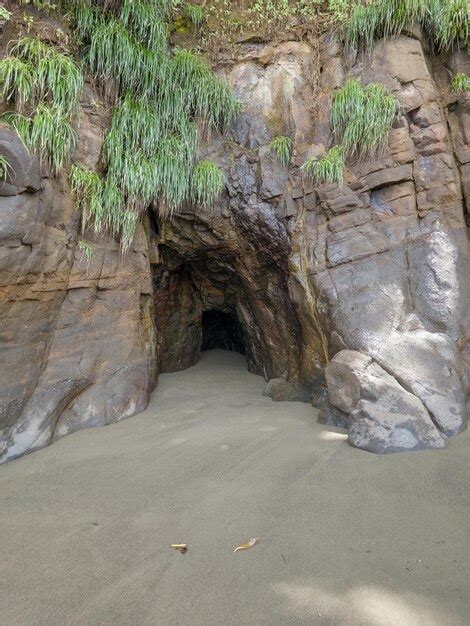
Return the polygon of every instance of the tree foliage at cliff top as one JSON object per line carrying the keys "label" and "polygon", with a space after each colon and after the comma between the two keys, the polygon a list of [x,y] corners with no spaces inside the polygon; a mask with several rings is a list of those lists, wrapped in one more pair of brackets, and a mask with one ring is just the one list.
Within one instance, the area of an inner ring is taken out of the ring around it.
{"label": "tree foliage at cliff top", "polygon": [[[160,217],[169,217],[186,201],[190,201],[195,195],[191,186],[198,145],[198,130],[210,127],[225,129],[231,124],[239,108],[229,85],[217,77],[202,58],[191,51],[178,49],[170,51],[168,41],[168,23],[173,2],[165,0],[125,0],[106,10],[101,9],[98,2],[81,0],[69,4],[72,26],[82,41],[85,62],[99,82],[116,95],[116,104],[110,130],[105,140],[103,152],[105,179],[99,192],[93,187],[93,197],[84,203],[92,208],[90,215],[97,230],[109,230],[121,239],[124,249],[130,245],[138,215],[152,202],[158,202]],[[217,175],[212,167],[211,176],[199,177],[198,196],[208,203],[220,190]],[[75,191],[83,205],[82,191],[79,177],[75,176]],[[99,196],[102,205],[96,204]]]}
{"label": "tree foliage at cliff top", "polygon": [[252,34],[263,37],[277,37],[300,28],[300,32],[311,32],[319,34],[340,24],[346,40],[351,47],[356,50],[370,47],[378,38],[394,36],[412,29],[417,25],[421,27],[435,49],[444,51],[456,43],[464,47],[469,45],[470,11],[470,0],[258,0],[251,2],[240,0],[214,0],[205,4],[210,31],[204,35],[208,42],[216,43],[222,48],[230,41],[236,41],[241,35]]}
{"label": "tree foliage at cliff top", "polygon": [[435,48],[439,50],[446,50],[456,44],[465,47],[470,45],[470,0],[373,0],[369,2],[350,2],[350,11],[345,24],[346,40],[353,49],[370,48],[375,41],[383,37],[389,37],[396,36],[417,26],[422,28],[424,33]]}

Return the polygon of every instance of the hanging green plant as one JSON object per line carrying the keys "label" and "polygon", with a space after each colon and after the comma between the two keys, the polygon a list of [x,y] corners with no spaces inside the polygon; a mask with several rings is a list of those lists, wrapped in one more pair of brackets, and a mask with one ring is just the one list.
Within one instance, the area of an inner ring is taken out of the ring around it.
{"label": "hanging green plant", "polygon": [[339,145],[334,146],[320,159],[311,158],[302,166],[304,171],[317,183],[333,183],[342,184],[344,176],[345,160],[349,158],[367,158],[376,154],[387,144],[388,136],[394,122],[399,112],[399,103],[396,97],[382,84],[374,83],[364,86],[355,80],[349,80],[345,85],[334,93],[331,114],[331,125]]}
{"label": "hanging green plant", "polygon": [[5,156],[1,155],[0,156],[0,181],[4,182],[6,179],[8,174],[11,170],[11,166],[8,160]]}
{"label": "hanging green plant", "polygon": [[63,111],[50,105],[41,103],[37,108],[33,117],[28,117],[18,113],[7,112],[2,116],[5,121],[14,128],[27,148],[38,155],[41,165],[46,166],[54,177],[68,164],[76,146],[77,137],[68,117]]}
{"label": "hanging green plant", "polygon": [[57,175],[61,169],[68,164],[75,149],[77,137],[72,123],[79,110],[79,100],[83,87],[83,78],[81,70],[72,57],[35,37],[24,37],[10,45],[10,55],[0,61],[0,82],[3,96],[7,104],[14,105],[17,112],[8,111],[2,118],[16,130],[27,148],[37,154],[42,165],[48,169],[52,175]]}
{"label": "hanging green plant", "polygon": [[2,86],[2,98],[8,103],[12,102],[16,104],[19,111],[25,110],[25,105],[33,99],[35,91],[35,69],[33,65],[16,57],[8,57],[0,61],[0,83]]}
{"label": "hanging green plant", "polygon": [[196,28],[200,28],[204,22],[205,16],[205,12],[202,6],[197,4],[185,4],[185,11],[189,19]]}
{"label": "hanging green plant", "polygon": [[191,199],[196,205],[207,206],[211,206],[216,200],[222,191],[224,186],[223,174],[220,168],[214,163],[208,160],[203,160],[194,167],[192,172],[190,188]]}
{"label": "hanging green plant", "polygon": [[271,142],[268,146],[271,152],[273,152],[281,165],[286,166],[290,163],[294,146],[293,139],[287,136],[276,136]]}
{"label": "hanging green plant", "polygon": [[101,84],[113,86],[117,99],[109,131],[106,136],[102,151],[104,172],[101,194],[104,219],[94,222],[99,231],[107,230],[120,237],[124,249],[129,246],[139,217],[150,203],[156,203],[161,218],[169,218],[187,201],[194,201],[195,194],[202,202],[210,201],[212,190],[196,184],[206,174],[206,185],[220,184],[215,171],[194,169],[198,147],[198,127],[203,130],[209,127],[227,129],[240,109],[229,85],[215,75],[202,57],[190,51],[181,49],[169,50],[167,36],[171,2],[152,0],[126,1],[114,12],[100,11],[96,3],[82,0],[71,8],[71,18],[85,44],[84,61]]}
{"label": "hanging green plant", "polygon": [[83,258],[88,262],[90,262],[93,254],[93,250],[91,245],[86,241],[83,239],[79,239],[77,243],[77,247],[80,252],[81,252],[82,258]]}
{"label": "hanging green plant", "polygon": [[389,132],[399,112],[399,103],[396,97],[383,85],[374,83],[364,86],[354,80],[350,80],[334,94],[333,99],[331,117],[332,128],[344,151],[345,157],[355,157],[364,158],[374,154],[386,144]]}
{"label": "hanging green plant", "polygon": [[451,82],[450,89],[455,93],[459,94],[464,93],[470,91],[470,75],[463,73],[459,73],[454,76]]}

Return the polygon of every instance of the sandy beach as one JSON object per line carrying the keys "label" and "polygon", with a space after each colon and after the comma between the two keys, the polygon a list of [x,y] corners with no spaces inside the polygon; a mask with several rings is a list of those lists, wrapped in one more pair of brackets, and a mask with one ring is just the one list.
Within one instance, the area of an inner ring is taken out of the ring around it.
{"label": "sandy beach", "polygon": [[[39,452],[0,467],[0,592],[1,622],[7,626],[103,625],[216,626],[311,624],[422,626],[465,626],[470,620],[470,436],[467,432],[450,442],[447,451],[377,456],[349,447],[344,432],[318,425],[316,411],[304,403],[275,403],[262,395],[264,380],[247,372],[243,356],[213,350],[204,354],[198,365],[184,372],[162,376],[146,413],[108,427],[78,432]],[[259,545],[234,555],[234,547],[252,537],[260,538]],[[185,556],[169,548],[171,543],[188,543]]]}

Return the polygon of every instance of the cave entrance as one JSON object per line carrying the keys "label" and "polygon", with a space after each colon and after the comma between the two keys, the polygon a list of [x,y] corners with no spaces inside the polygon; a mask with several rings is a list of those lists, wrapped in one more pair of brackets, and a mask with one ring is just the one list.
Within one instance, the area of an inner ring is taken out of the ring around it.
{"label": "cave entrance", "polygon": [[236,316],[216,309],[212,309],[203,312],[202,317],[202,339],[201,350],[206,351],[214,349],[221,349],[239,353],[245,356],[245,347],[242,327]]}

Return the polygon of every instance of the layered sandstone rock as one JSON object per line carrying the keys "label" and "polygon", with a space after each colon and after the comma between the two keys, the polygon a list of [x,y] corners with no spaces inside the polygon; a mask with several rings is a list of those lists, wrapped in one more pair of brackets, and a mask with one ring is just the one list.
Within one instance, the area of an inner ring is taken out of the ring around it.
{"label": "layered sandstone rock", "polygon": [[[89,262],[77,246],[80,216],[74,206],[64,176],[57,180],[41,177],[37,161],[29,155],[15,134],[6,127],[0,130],[0,148],[12,167],[12,173],[0,192],[0,267],[1,287],[0,430],[0,460],[5,461],[47,445],[54,440],[79,428],[107,424],[135,414],[146,408],[150,391],[154,383],[153,326],[150,270],[144,231],[140,228],[131,253],[123,257],[115,241],[96,240],[92,245],[93,254]],[[101,131],[85,113],[84,128],[95,128],[78,147],[92,159],[99,151]]]}

